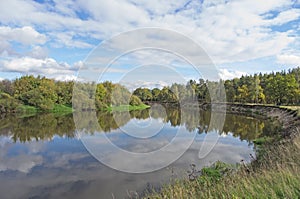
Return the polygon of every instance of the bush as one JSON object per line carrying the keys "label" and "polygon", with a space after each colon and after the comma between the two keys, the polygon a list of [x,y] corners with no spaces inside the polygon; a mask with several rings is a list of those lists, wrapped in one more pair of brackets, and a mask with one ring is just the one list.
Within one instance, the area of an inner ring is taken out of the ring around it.
{"label": "bush", "polygon": [[140,98],[135,95],[132,95],[130,99],[129,105],[130,104],[132,106],[138,106],[143,104],[143,103]]}
{"label": "bush", "polygon": [[5,113],[16,112],[17,107],[20,105],[19,101],[10,96],[9,94],[5,93],[1,93],[0,96],[0,113]]}

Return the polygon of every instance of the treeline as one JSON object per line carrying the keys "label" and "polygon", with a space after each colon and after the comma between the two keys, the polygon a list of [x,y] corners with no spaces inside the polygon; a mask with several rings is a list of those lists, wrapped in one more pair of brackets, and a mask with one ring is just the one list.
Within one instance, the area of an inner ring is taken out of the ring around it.
{"label": "treeline", "polygon": [[57,81],[43,77],[37,76],[39,77],[29,76],[24,76],[13,81],[8,80],[4,80],[0,82],[0,112],[13,112],[20,111],[25,105],[35,107],[41,110],[52,110],[55,104],[64,105],[70,105],[72,102],[72,91],[74,83],[72,82],[63,82]]}
{"label": "treeline", "polygon": [[[152,89],[146,88],[138,88],[132,93],[137,96],[143,101],[175,102],[190,100],[197,100],[201,102],[211,102],[211,96],[219,96],[223,94],[219,86],[224,84],[227,102],[252,103],[264,103],[280,105],[287,104],[295,105],[300,103],[300,68],[296,68],[291,70],[267,74],[258,74],[243,76],[240,78],[235,78],[231,80],[216,82],[200,79],[199,81],[191,80],[185,85],[175,83],[170,86],[164,87],[161,89],[156,88]],[[218,99],[214,99],[214,101],[218,101]],[[211,95],[210,92],[215,92]]]}
{"label": "treeline", "polygon": [[[0,81],[0,112],[2,113],[22,111],[27,106],[31,106],[43,111],[50,111],[59,105],[63,105],[71,107],[72,103],[73,91],[75,84],[73,81],[57,81],[39,76],[35,77],[31,75],[29,76],[24,76],[13,81],[5,80]],[[80,101],[90,108],[95,103],[97,109],[105,109],[113,105],[129,104],[132,105],[137,106],[142,104],[141,100],[137,97],[132,95],[124,86],[107,81],[99,84],[80,83],[76,83],[77,90],[79,89],[77,96],[80,96]],[[95,96],[91,96],[93,92]],[[91,90],[96,88],[96,90]]]}
{"label": "treeline", "polygon": [[[160,89],[138,88],[132,93],[124,86],[107,81],[99,84],[93,83],[77,83],[70,81],[67,82],[57,81],[43,77],[25,76],[12,81],[8,80],[4,80],[0,81],[0,113],[21,111],[28,106],[35,107],[40,110],[47,111],[53,110],[58,105],[71,107],[73,101],[76,105],[75,109],[81,110],[86,109],[93,109],[102,110],[112,106],[128,105],[135,106],[143,105],[143,101],[173,102],[195,100],[202,102],[210,102],[212,97],[215,97],[214,102],[219,100],[218,96],[224,96],[226,94],[224,101],[230,102],[249,103],[264,103],[280,105],[285,104],[289,104],[293,105],[300,104],[300,68],[296,68],[291,70],[267,74],[259,74],[244,76],[230,80],[215,82],[201,79],[198,81],[192,80],[188,81],[186,85],[175,83],[170,86]],[[224,85],[225,91],[220,89],[220,85]],[[74,98],[73,90],[77,91]]]}

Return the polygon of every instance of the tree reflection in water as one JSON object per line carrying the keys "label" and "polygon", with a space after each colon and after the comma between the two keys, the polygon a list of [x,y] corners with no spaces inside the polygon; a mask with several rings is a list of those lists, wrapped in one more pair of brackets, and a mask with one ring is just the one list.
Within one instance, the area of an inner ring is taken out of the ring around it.
{"label": "tree reflection in water", "polygon": [[[267,132],[274,132],[278,131],[278,126],[265,121],[243,116],[227,114],[223,129],[217,129],[217,124],[214,128],[214,122],[210,123],[211,112],[207,111],[198,111],[191,109],[187,109],[169,108],[163,109],[160,107],[151,107],[153,108],[138,111],[122,112],[98,112],[96,115],[98,119],[98,124],[92,124],[90,120],[90,114],[96,114],[91,112],[84,112],[78,113],[80,120],[77,121],[77,128],[84,127],[87,133],[92,133],[96,131],[108,133],[125,125],[132,119],[144,120],[149,118],[160,119],[165,123],[169,123],[173,127],[183,126],[190,132],[196,131],[200,134],[204,133],[208,133],[208,128],[210,124],[212,129],[222,135],[226,135],[230,133],[235,137],[240,137],[241,140],[250,141],[260,136],[267,135]],[[50,140],[55,136],[72,138],[75,137],[75,126],[73,116],[73,114],[61,116],[48,113],[50,114],[40,114],[28,117],[21,117],[14,115],[3,116],[0,122],[0,135],[9,136],[15,142],[27,142],[35,140]]]}

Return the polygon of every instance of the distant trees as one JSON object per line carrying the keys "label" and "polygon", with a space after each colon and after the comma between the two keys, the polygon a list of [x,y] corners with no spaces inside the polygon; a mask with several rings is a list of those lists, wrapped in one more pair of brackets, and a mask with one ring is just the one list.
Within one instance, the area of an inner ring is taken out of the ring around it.
{"label": "distant trees", "polygon": [[240,78],[236,78],[232,80],[226,80],[224,86],[225,86],[227,101],[232,102],[255,103],[265,103],[281,105],[282,104],[300,104],[300,83],[299,79],[300,73],[300,68],[296,68],[291,70],[268,74],[256,74],[247,76],[243,76]]}
{"label": "distant trees", "polygon": [[[153,95],[150,89],[148,88],[138,88],[132,93],[141,99],[143,101],[149,101],[153,99]],[[157,98],[159,94],[160,93],[157,93]]]}
{"label": "distant trees", "polygon": [[[175,102],[179,100],[191,100],[195,99],[201,102],[210,102],[212,96],[217,97],[212,101],[218,101],[218,97],[226,94],[226,98],[227,102],[252,103],[265,103],[281,105],[282,104],[300,104],[300,68],[296,68],[285,72],[286,71],[268,74],[258,74],[243,76],[240,78],[235,78],[231,80],[216,82],[200,79],[198,81],[192,80],[188,81],[186,85],[175,83],[168,87],[164,87],[161,89],[155,88],[151,90],[147,88],[137,88],[133,93],[143,101]],[[220,89],[220,85],[224,85],[225,89],[225,93],[222,93],[222,89]],[[214,91],[213,95],[209,94]]]}
{"label": "distant trees", "polygon": [[278,104],[292,104],[299,103],[299,84],[296,79],[294,74],[287,74],[277,73],[269,76],[266,80],[266,86],[265,90],[267,98],[267,102],[272,102]]}

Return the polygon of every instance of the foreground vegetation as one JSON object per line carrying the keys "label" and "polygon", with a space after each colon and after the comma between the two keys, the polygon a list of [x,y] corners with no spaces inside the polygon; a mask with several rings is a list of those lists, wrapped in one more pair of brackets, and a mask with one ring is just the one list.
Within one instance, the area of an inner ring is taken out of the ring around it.
{"label": "foreground vegetation", "polygon": [[201,171],[201,175],[192,180],[190,179],[177,180],[173,184],[167,185],[158,192],[151,193],[147,198],[299,198],[300,194],[300,133],[299,129],[296,129],[296,137],[293,139],[281,139],[280,141],[268,140],[264,140],[262,145],[259,146],[258,151],[257,158],[247,165],[242,162],[239,166],[234,167],[218,162],[211,167],[202,169]]}
{"label": "foreground vegetation", "polygon": [[235,170],[228,169],[228,167],[220,165],[220,163],[215,164],[212,168],[204,168],[202,171],[202,175],[191,181],[187,179],[185,180],[177,180],[174,184],[165,186],[159,193],[155,193],[146,198],[298,198],[300,194],[300,136],[296,138],[285,142],[278,145],[270,144],[264,147],[260,153],[260,157],[250,165],[246,166],[241,166]]}

